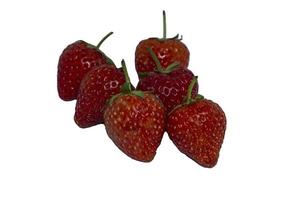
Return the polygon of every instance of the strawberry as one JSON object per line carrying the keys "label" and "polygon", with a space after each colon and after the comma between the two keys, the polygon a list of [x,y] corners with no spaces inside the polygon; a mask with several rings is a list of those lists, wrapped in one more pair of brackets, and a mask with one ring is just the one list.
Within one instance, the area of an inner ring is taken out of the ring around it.
{"label": "strawberry", "polygon": [[103,122],[103,110],[107,100],[111,98],[114,95],[120,92],[122,86],[125,82],[125,78],[123,72],[112,65],[108,64],[104,64],[99,67],[93,69],[88,72],[83,79],[80,86],[79,93],[77,99],[74,119],[78,126],[82,128],[85,128],[99,124]]}
{"label": "strawberry", "polygon": [[144,162],[150,162],[154,158],[157,149],[161,142],[165,129],[165,111],[162,102],[154,95],[148,92],[137,91],[137,90],[132,91],[129,78],[127,72],[124,61],[122,61],[122,64],[126,79],[126,82],[122,88],[122,92],[112,97],[104,113],[104,120],[107,133],[111,139],[120,150],[133,159]]}
{"label": "strawberry", "polygon": [[75,42],[69,45],[65,48],[60,56],[58,64],[57,85],[59,97],[64,101],[68,101],[76,99],[81,81],[84,76],[87,72],[93,68],[107,63],[112,64],[114,63],[99,49],[101,45],[112,33],[112,31],[101,40],[97,46],[87,43],[81,40]]}
{"label": "strawberry", "polygon": [[[215,166],[218,160],[219,154],[224,138],[226,126],[226,119],[225,114],[219,105],[210,100],[204,99],[201,95],[194,99],[193,100],[189,94],[185,103],[177,107],[169,114],[167,124],[167,131],[171,139],[180,151],[196,162],[201,166],[210,168]],[[191,90],[196,80],[194,78],[189,88]]]}
{"label": "strawberry", "polygon": [[[194,75],[189,69],[178,68],[176,63],[169,68],[166,69],[162,68],[161,64],[156,55],[152,50],[153,49],[148,49],[152,57],[156,64],[158,72],[150,72],[148,75],[139,81],[137,88],[144,91],[150,91],[160,98],[164,105],[168,114],[173,108],[182,103],[182,102],[186,95],[188,87]],[[192,98],[194,98],[198,92],[198,84],[195,84],[194,88],[192,91]]]}
{"label": "strawberry", "polygon": [[165,11],[163,11],[163,38],[150,38],[143,40],[137,45],[135,53],[135,64],[136,70],[140,78],[151,72],[155,70],[157,66],[150,55],[147,50],[148,48],[152,48],[155,53],[160,61],[163,68],[167,68],[171,66],[175,62],[179,62],[179,67],[184,68],[188,68],[189,58],[190,53],[188,49],[185,44],[181,42],[182,38],[177,38],[180,36],[178,35],[172,38],[166,38],[166,18]]}

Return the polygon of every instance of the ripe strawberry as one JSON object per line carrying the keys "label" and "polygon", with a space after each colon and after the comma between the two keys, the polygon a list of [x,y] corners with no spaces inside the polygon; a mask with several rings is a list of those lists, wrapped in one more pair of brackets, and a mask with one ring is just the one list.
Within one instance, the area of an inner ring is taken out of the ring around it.
{"label": "ripe strawberry", "polygon": [[125,71],[126,82],[121,93],[113,97],[112,98],[104,113],[104,120],[107,133],[111,139],[120,150],[133,159],[144,162],[149,162],[154,158],[157,149],[161,142],[164,133],[165,125],[165,115],[164,108],[161,101],[155,96],[147,92],[137,91],[131,91],[130,83],[124,62],[122,62],[124,73]]}
{"label": "ripe strawberry", "polygon": [[120,92],[122,86],[125,82],[125,77],[121,69],[117,69],[112,65],[108,64],[104,64],[99,67],[93,69],[88,72],[83,79],[81,83],[79,93],[77,99],[74,119],[78,126],[82,128],[85,128],[99,124],[103,122],[103,110],[107,100],[111,98],[114,95]]}
{"label": "ripe strawberry", "polygon": [[99,49],[101,45],[112,33],[112,31],[101,40],[97,46],[92,45],[85,42],[81,40],[75,42],[66,47],[60,56],[58,66],[57,83],[58,93],[60,98],[65,101],[68,101],[76,99],[81,81],[84,76],[87,72],[93,68],[107,63],[112,64],[114,63]]}
{"label": "ripe strawberry", "polygon": [[179,67],[184,68],[188,68],[189,58],[189,51],[185,44],[181,42],[182,38],[178,39],[179,35],[172,38],[166,38],[166,18],[165,11],[163,11],[163,38],[150,38],[142,41],[137,45],[135,53],[135,64],[136,70],[140,78],[141,77],[146,76],[147,73],[152,72],[156,69],[156,63],[155,63],[147,50],[150,47],[155,52],[157,56],[160,61],[163,68],[167,68],[174,62],[179,62]]}
{"label": "ripe strawberry", "polygon": [[[225,114],[219,105],[210,100],[204,99],[200,96],[194,100],[189,96],[186,103],[178,107],[172,111],[169,115],[167,123],[167,131],[170,138],[174,143],[180,151],[196,162],[201,166],[210,168],[215,166],[218,160],[220,150],[223,142],[226,126],[226,119]],[[195,81],[193,81],[190,87],[191,89]]]}
{"label": "ripe strawberry", "polygon": [[[182,103],[186,95],[188,86],[195,75],[188,69],[180,68],[173,68],[177,65],[172,65],[171,67],[166,69],[162,68],[160,63],[155,53],[150,49],[149,50],[150,54],[152,55],[153,59],[156,63],[157,68],[158,72],[151,72],[145,77],[139,81],[137,88],[144,91],[150,91],[161,99],[166,109],[166,112],[169,113],[173,108]],[[192,91],[192,98],[194,98],[198,92],[198,84],[195,84],[194,88]]]}

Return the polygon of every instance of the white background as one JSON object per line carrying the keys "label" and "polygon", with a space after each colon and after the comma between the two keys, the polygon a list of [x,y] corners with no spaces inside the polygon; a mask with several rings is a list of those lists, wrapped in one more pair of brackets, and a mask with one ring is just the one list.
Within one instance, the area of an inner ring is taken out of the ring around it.
{"label": "white background", "polygon": [[[290,10],[289,1],[276,0],[210,1],[113,1],[106,0],[58,1],[7,1],[3,0],[0,4],[0,173],[0,200],[21,199],[38,200],[67,199],[199,199],[289,199],[290,161],[290,104],[289,86],[290,50]],[[200,93],[220,104],[226,113],[228,124],[225,138],[218,164],[212,169],[204,169],[179,152],[165,133],[163,140],[155,158],[151,163],[141,163],[127,157],[115,147],[106,134],[103,125],[85,129],[79,129],[73,120],[75,102],[63,102],[57,97],[56,78],[58,57],[67,45],[79,39],[95,44],[109,31],[115,32],[103,45],[102,49],[118,64],[122,58],[126,60],[133,84],[137,85],[137,76],[134,70],[134,55],[135,47],[141,39],[162,35],[162,9],[167,10],[168,36],[173,36],[177,33],[182,34],[191,54],[189,68],[199,77]]]}

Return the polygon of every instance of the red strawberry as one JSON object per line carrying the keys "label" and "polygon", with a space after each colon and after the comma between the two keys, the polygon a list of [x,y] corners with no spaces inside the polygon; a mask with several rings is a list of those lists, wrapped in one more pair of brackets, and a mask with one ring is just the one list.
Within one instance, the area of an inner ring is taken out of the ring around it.
{"label": "red strawberry", "polygon": [[87,72],[93,68],[107,63],[112,64],[114,63],[99,49],[101,45],[112,33],[112,31],[101,40],[97,46],[92,45],[80,40],[73,43],[66,47],[60,56],[58,65],[57,84],[59,97],[63,100],[68,101],[76,99],[81,81],[84,76]]}
{"label": "red strawberry", "polygon": [[[210,100],[204,99],[201,97],[194,99],[194,100],[189,96],[186,103],[178,107],[171,112],[168,117],[167,126],[167,131],[171,140],[172,140],[179,150],[193,160],[202,166],[210,168],[215,166],[218,160],[219,154],[223,141],[225,133],[226,127],[226,119],[225,114],[219,105]],[[194,81],[193,81],[190,87],[192,88]]]}
{"label": "red strawberry", "polygon": [[179,62],[179,67],[184,68],[188,68],[189,58],[189,51],[185,44],[181,42],[182,36],[179,40],[178,35],[172,38],[166,38],[166,18],[165,11],[163,11],[163,38],[150,38],[142,41],[137,45],[135,53],[135,66],[138,73],[139,77],[142,77],[148,73],[153,72],[156,68],[156,63],[155,63],[147,50],[148,48],[152,48],[152,49],[156,54],[161,63],[162,67],[166,68],[170,66],[174,62]]}
{"label": "red strawberry", "polygon": [[[176,65],[172,65],[172,67],[166,69],[162,68],[160,63],[158,59],[154,53],[151,49],[149,49],[151,55],[152,55],[153,59],[156,63],[157,68],[158,72],[151,72],[145,77],[139,81],[137,88],[144,91],[152,91],[155,95],[159,97],[163,103],[165,107],[167,112],[170,112],[173,108],[182,103],[186,95],[188,86],[195,75],[188,69],[179,68],[173,69]],[[194,98],[198,92],[198,84],[195,84],[194,88],[192,91],[192,98]]]}
{"label": "red strawberry", "polygon": [[111,139],[120,150],[133,159],[140,161],[147,162],[151,161],[154,157],[157,149],[161,142],[164,133],[165,125],[165,115],[164,108],[161,101],[155,96],[147,92],[137,91],[131,91],[130,83],[125,66],[124,61],[122,63],[126,78],[126,82],[123,88],[123,92],[117,95],[112,98],[104,113],[104,120],[107,133]]}
{"label": "red strawberry", "polygon": [[87,73],[81,83],[79,93],[77,99],[74,118],[76,123],[82,128],[85,128],[99,124],[103,122],[103,110],[107,100],[111,98],[114,95],[120,92],[122,86],[125,82],[125,77],[122,71],[116,68],[112,65],[104,64],[99,67],[93,69]]}

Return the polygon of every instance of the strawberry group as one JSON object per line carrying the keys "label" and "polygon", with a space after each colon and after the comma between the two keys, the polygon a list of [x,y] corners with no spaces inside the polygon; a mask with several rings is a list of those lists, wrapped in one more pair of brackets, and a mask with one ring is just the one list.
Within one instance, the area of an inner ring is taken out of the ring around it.
{"label": "strawberry group", "polygon": [[121,151],[132,159],[144,162],[153,161],[165,131],[168,133],[169,137],[176,146],[178,150],[193,160],[201,166],[209,168],[214,167],[218,160],[226,129],[226,117],[221,107],[216,103],[197,93],[199,88],[196,76],[188,69],[189,59],[189,50],[178,35],[172,38],[166,38],[166,16],[163,10],[163,37],[143,40],[137,45],[135,55],[135,67],[139,80],[136,91],[131,83],[124,60],[121,63],[123,68],[117,68],[111,59],[104,54],[99,48],[106,38],[110,36],[112,32],[108,34],[95,46],[80,40],[65,48],[59,58],[57,78],[57,86],[59,97],[65,101],[76,100],[74,120],[79,127],[86,128],[104,123],[107,134],[112,141]]}

